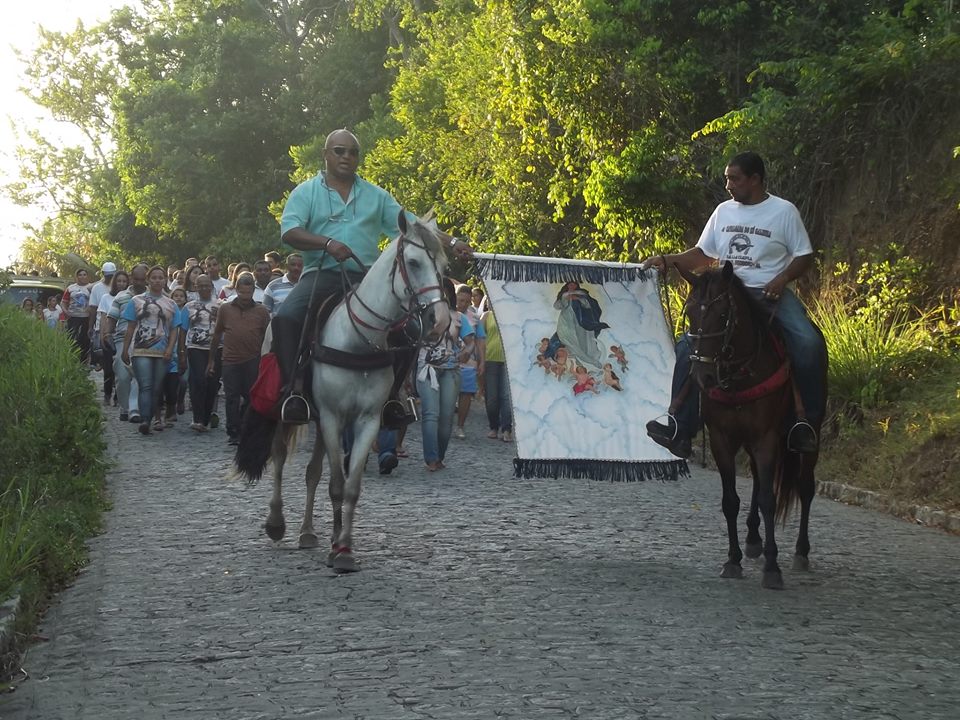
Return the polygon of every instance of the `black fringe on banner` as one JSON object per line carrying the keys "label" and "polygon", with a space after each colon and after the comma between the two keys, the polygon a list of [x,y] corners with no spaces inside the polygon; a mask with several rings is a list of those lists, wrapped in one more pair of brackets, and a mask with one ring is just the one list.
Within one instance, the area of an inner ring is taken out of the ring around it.
{"label": "black fringe on banner", "polygon": [[565,478],[588,479],[616,482],[633,482],[649,480],[675,481],[682,477],[690,477],[689,469],[686,460],[633,462],[621,461],[610,461],[579,459],[575,460],[539,460],[514,458],[515,477],[532,478]]}
{"label": "black fringe on banner", "polygon": [[608,282],[630,282],[637,279],[647,281],[646,272],[636,267],[595,266],[572,263],[557,263],[539,262],[535,260],[525,260],[521,261],[496,258],[477,258],[475,262],[482,277],[509,282],[544,282],[549,283],[572,282],[583,282],[597,284]]}

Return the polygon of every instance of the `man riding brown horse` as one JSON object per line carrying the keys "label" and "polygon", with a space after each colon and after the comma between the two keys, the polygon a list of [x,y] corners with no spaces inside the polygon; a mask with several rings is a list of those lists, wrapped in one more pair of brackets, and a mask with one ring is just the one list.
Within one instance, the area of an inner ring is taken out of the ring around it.
{"label": "man riding brown horse", "polygon": [[[651,257],[643,265],[663,270],[672,265],[688,273],[695,273],[715,263],[729,261],[750,294],[765,304],[778,322],[799,396],[796,422],[788,433],[789,450],[802,453],[816,452],[818,445],[817,428],[823,419],[825,390],[822,383],[822,358],[826,355],[822,337],[808,318],[802,304],[789,286],[813,265],[813,249],[799,213],[793,204],[766,191],[764,162],[755,152],[745,152],[732,157],[725,170],[726,188],[731,197],[716,208],[707,223],[696,246],[678,254]],[[685,334],[677,343],[671,403],[666,424],[653,420],[647,423],[647,435],[676,455],[685,458],[691,455],[691,442],[699,427],[697,388],[689,380],[693,348],[689,337]]]}

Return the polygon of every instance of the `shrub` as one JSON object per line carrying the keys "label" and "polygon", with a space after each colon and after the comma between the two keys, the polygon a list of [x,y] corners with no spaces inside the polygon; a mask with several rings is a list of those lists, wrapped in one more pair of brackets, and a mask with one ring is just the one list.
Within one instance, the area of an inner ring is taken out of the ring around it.
{"label": "shrub", "polygon": [[98,530],[104,503],[105,449],[100,430],[101,418],[94,386],[65,334],[49,329],[41,322],[9,306],[0,306],[0,457],[4,460],[0,491],[0,599],[6,599],[18,586],[29,608],[72,577],[85,559],[85,539]]}

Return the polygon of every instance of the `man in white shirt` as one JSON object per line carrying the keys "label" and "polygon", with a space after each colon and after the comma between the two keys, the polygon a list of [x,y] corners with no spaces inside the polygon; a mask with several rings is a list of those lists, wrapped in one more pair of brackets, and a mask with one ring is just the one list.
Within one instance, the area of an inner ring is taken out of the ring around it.
{"label": "man in white shirt", "polygon": [[[770,305],[780,327],[806,417],[800,418],[789,434],[791,451],[806,453],[817,450],[818,440],[814,427],[822,421],[825,408],[825,391],[820,380],[825,350],[822,337],[810,321],[803,306],[789,286],[813,266],[813,249],[799,213],[793,204],[766,191],[764,162],[755,152],[745,152],[732,157],[725,170],[726,188],[732,199],[720,204],[708,220],[696,246],[678,254],[650,257],[643,265],[663,270],[671,264],[688,272],[697,272],[717,262],[732,262],[735,273],[755,298]],[[647,422],[647,432],[652,439],[680,457],[690,457],[692,437],[696,435],[699,425],[697,392],[689,392],[681,403],[671,402],[669,423]],[[685,334],[678,343],[672,391],[675,400],[689,377],[692,344]]]}
{"label": "man in white shirt", "polygon": [[229,279],[220,276],[220,264],[218,259],[214,256],[208,256],[204,262],[205,274],[207,274],[211,281],[213,286],[213,291],[214,297],[219,297],[221,290],[229,284]]}
{"label": "man in white shirt", "polygon": [[102,277],[101,281],[94,284],[91,288],[88,309],[88,332],[92,338],[95,337],[96,331],[99,330],[98,323],[98,309],[100,302],[104,295],[108,294],[113,277],[117,270],[116,265],[112,262],[108,262],[103,263],[101,270]]}

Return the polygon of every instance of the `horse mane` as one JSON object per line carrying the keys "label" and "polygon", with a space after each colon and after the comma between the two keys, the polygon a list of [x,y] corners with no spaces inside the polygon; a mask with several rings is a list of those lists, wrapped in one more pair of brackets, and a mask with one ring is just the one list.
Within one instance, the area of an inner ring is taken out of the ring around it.
{"label": "horse mane", "polygon": [[[765,335],[772,335],[772,330],[770,324],[770,311],[749,292],[742,280],[734,272],[727,280],[738,301],[747,308],[753,323],[764,330]],[[709,285],[711,281],[723,282],[722,274],[724,268],[712,268],[702,273],[701,278],[705,286]]]}

